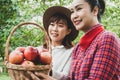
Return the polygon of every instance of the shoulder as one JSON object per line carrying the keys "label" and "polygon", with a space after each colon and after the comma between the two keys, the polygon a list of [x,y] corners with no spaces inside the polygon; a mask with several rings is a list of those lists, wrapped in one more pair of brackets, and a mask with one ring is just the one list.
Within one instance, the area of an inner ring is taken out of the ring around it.
{"label": "shoulder", "polygon": [[74,48],[75,47],[72,47],[68,49],[64,49],[68,52],[72,52]]}
{"label": "shoulder", "polygon": [[113,41],[120,42],[120,40],[116,34],[112,32],[108,31],[102,31],[104,32],[100,33],[101,34],[97,37],[100,38],[100,41]]}
{"label": "shoulder", "polygon": [[117,37],[118,36],[114,33],[109,31],[104,31],[103,34],[105,36]]}
{"label": "shoulder", "polygon": [[61,53],[65,52],[64,53],[68,52],[66,53],[71,53],[73,49],[73,47],[69,48],[65,48],[63,45],[62,47],[58,47],[52,48],[52,51],[55,52],[60,52],[58,53],[63,52]]}
{"label": "shoulder", "polygon": [[99,46],[103,45],[101,46],[105,45],[107,47],[108,46],[115,47],[119,47],[120,43],[120,40],[116,34],[112,32],[108,31],[105,31],[101,33],[100,34],[97,38],[98,38],[98,44]]}
{"label": "shoulder", "polygon": [[104,40],[108,40],[120,42],[120,40],[116,34],[112,32],[108,31],[104,31],[102,36],[103,40],[106,39]]}

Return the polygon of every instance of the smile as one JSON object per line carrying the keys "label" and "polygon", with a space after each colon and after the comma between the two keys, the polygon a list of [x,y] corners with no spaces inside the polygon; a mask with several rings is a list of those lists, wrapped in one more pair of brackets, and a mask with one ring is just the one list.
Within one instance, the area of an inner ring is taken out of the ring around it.
{"label": "smile", "polygon": [[83,20],[75,20],[74,23],[76,25],[80,24],[82,21]]}
{"label": "smile", "polygon": [[55,37],[59,35],[55,33],[51,33],[51,35]]}

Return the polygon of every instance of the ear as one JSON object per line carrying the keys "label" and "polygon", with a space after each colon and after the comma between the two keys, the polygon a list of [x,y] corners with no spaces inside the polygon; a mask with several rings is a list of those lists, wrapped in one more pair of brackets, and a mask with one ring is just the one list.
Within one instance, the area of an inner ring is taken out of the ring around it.
{"label": "ear", "polygon": [[98,6],[95,6],[93,10],[93,14],[96,15],[97,15],[99,10]]}

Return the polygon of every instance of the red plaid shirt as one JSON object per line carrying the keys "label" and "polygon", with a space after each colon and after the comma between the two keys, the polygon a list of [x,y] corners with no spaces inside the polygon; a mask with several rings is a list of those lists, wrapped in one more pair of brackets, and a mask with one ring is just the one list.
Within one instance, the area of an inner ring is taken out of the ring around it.
{"label": "red plaid shirt", "polygon": [[70,74],[70,80],[119,80],[118,77],[119,74],[120,76],[120,69],[119,71],[120,67],[119,65],[120,63],[120,41],[113,33],[109,32],[108,32],[104,30],[105,31],[100,32],[91,43],[89,47],[85,50],[81,47],[79,43],[76,45],[72,55],[73,60],[72,61],[71,69]]}

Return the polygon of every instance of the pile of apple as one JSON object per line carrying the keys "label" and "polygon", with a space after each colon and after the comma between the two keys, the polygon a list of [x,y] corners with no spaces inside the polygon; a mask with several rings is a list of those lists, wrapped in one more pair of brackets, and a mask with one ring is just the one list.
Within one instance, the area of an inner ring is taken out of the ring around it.
{"label": "pile of apple", "polygon": [[33,66],[38,64],[47,65],[45,64],[50,64],[52,60],[52,56],[51,55],[48,51],[47,49],[43,49],[39,51],[38,49],[32,46],[28,46],[26,47],[18,47],[9,54],[9,59],[8,59],[10,63],[15,64],[17,64],[25,66]]}

